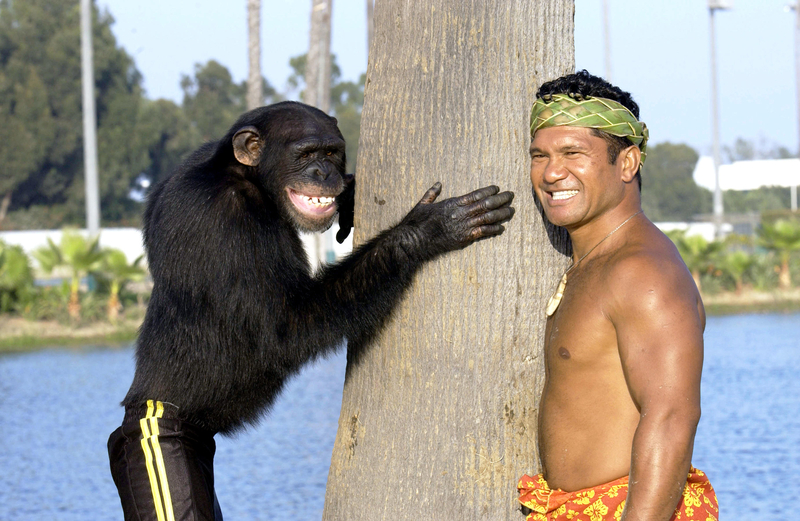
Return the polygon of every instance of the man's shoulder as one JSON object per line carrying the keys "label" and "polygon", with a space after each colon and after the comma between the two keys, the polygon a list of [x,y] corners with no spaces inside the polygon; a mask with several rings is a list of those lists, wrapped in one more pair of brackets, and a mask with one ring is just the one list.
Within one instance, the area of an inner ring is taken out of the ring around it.
{"label": "man's shoulder", "polygon": [[650,232],[638,236],[627,244],[614,258],[607,268],[607,279],[611,296],[616,305],[622,309],[634,306],[641,309],[642,306],[667,306],[672,303],[681,302],[694,302],[700,297],[690,273],[677,250],[668,238],[656,230],[656,233]]}

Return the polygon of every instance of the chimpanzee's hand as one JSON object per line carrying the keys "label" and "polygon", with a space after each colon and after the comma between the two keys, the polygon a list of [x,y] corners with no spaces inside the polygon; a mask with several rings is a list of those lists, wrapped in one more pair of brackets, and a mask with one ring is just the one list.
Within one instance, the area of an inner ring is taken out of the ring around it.
{"label": "chimpanzee's hand", "polygon": [[336,199],[339,216],[338,215],[339,229],[336,235],[336,239],[340,244],[344,242],[353,227],[354,215],[355,174],[344,174],[345,189]]}
{"label": "chimpanzee's hand", "polygon": [[422,259],[429,259],[446,252],[463,248],[478,240],[500,235],[504,230],[502,223],[509,221],[514,214],[515,209],[509,205],[515,195],[511,192],[500,192],[498,186],[488,186],[462,196],[435,202],[441,191],[442,184],[437,182],[428,190],[420,201],[406,216],[401,223],[404,233],[401,244],[410,256]]}

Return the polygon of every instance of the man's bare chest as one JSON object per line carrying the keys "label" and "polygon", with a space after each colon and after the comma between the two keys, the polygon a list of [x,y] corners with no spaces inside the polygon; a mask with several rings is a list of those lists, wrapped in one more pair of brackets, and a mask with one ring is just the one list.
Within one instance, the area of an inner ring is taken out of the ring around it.
{"label": "man's bare chest", "polygon": [[607,356],[610,349],[617,356],[617,345],[616,332],[612,322],[608,317],[607,286],[595,278],[577,277],[573,284],[567,286],[558,309],[547,321],[545,336],[545,354],[548,365],[568,362],[575,366],[584,363],[591,363],[598,358]]}

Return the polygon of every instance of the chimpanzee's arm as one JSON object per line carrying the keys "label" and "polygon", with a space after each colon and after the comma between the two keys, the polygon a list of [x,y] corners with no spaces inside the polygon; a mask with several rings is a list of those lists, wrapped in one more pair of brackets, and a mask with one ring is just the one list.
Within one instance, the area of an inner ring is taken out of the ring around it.
{"label": "chimpanzee's arm", "polygon": [[502,223],[513,217],[514,209],[509,206],[514,196],[509,192],[498,193],[498,187],[490,186],[460,197],[434,202],[441,190],[439,182],[428,190],[420,202],[400,223],[367,242],[339,263],[327,267],[302,292],[298,293],[292,307],[297,311],[292,318],[298,321],[296,333],[308,337],[297,345],[308,345],[311,351],[324,348],[321,343],[333,348],[344,338],[360,343],[377,333],[411,283],[414,274],[426,262],[444,253],[463,248],[476,241],[501,234],[504,230]]}

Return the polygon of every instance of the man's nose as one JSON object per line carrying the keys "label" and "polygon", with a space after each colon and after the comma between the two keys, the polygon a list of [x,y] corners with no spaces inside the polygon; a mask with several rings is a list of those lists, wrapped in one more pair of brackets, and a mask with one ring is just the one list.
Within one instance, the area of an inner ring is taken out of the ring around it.
{"label": "man's nose", "polygon": [[543,177],[544,181],[551,184],[563,179],[568,175],[568,171],[564,162],[558,158],[550,158],[545,166]]}

